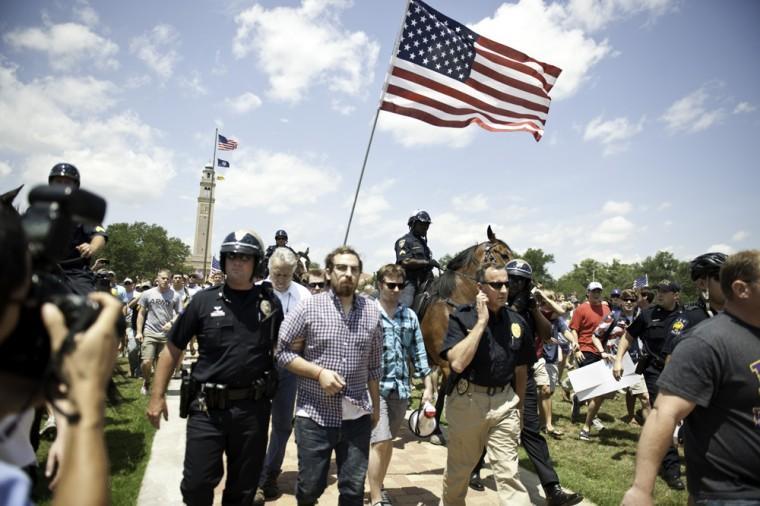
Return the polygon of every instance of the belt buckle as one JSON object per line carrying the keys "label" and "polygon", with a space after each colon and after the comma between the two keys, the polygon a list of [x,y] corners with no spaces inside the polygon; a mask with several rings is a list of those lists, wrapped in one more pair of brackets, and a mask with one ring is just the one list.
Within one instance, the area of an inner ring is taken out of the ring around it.
{"label": "belt buckle", "polygon": [[463,395],[468,392],[469,386],[469,382],[466,378],[462,378],[458,380],[456,387],[457,392],[459,395]]}

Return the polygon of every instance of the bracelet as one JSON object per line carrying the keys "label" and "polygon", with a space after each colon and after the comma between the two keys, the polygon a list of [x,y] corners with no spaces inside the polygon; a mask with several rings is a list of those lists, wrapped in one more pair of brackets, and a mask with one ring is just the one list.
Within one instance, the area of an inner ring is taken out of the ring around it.
{"label": "bracelet", "polygon": [[316,382],[317,380],[319,383],[319,379],[321,375],[321,374],[324,370],[324,368],[321,368],[316,378]]}

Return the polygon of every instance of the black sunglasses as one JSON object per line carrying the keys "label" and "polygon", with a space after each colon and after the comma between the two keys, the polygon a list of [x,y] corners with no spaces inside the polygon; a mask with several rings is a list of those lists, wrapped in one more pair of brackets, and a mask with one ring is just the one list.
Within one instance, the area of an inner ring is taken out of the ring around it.
{"label": "black sunglasses", "polygon": [[389,282],[384,282],[385,285],[391,290],[400,289],[398,290],[403,289],[404,284],[403,282],[399,283]]}
{"label": "black sunglasses", "polygon": [[324,287],[326,283],[324,282],[312,282],[307,284],[313,288],[322,288]]}
{"label": "black sunglasses", "polygon": [[253,256],[253,255],[241,253],[237,253],[231,252],[233,253],[227,253],[227,259],[232,260],[240,260],[244,262],[252,260]]}
{"label": "black sunglasses", "polygon": [[503,286],[504,287],[506,286],[508,289],[509,283],[507,282],[486,282],[486,284],[490,286],[494,289],[497,290],[501,290]]}
{"label": "black sunglasses", "polygon": [[625,302],[636,302],[637,300],[638,299],[627,298],[623,298],[625,299],[621,299]]}

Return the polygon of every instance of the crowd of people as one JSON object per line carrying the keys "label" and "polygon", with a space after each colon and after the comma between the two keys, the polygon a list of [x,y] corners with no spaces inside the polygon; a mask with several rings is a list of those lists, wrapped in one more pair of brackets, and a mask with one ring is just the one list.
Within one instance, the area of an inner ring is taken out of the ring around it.
{"label": "crowd of people", "polygon": [[[157,429],[169,416],[165,395],[171,378],[181,379],[180,416],[188,421],[181,493],[186,505],[210,505],[227,466],[222,504],[262,504],[283,494],[278,482],[288,441],[295,436],[298,460],[295,496],[299,506],[316,504],[326,488],[331,460],[335,457],[340,504],[384,506],[393,505],[393,495],[383,484],[392,465],[393,445],[408,414],[415,387],[419,389],[425,417],[444,396],[447,456],[440,492],[442,505],[465,505],[468,489],[484,490],[480,469],[487,464],[493,473],[498,504],[532,504],[518,466],[518,446],[525,448],[551,506],[579,504],[583,497],[562,487],[545,438],[568,438],[553,418],[552,400],[557,387],[572,404],[572,422],[578,424],[577,438],[591,444],[604,426],[598,415],[617,390],[590,397],[574,390],[566,372],[596,369],[618,381],[634,373],[624,367],[630,358],[640,376],[619,392],[626,402],[626,422],[642,425],[633,484],[622,499],[623,504],[651,504],[657,474],[674,490],[687,489],[693,504],[760,505],[760,251],[702,254],[691,261],[691,277],[700,296],[694,304],[683,304],[678,283],[666,280],[633,289],[610,289],[590,279],[583,298],[535,286],[531,264],[519,258],[501,262],[485,257],[470,280],[475,294],[470,304],[452,305],[441,350],[425,348],[421,324],[426,293],[439,266],[426,242],[432,219],[426,211],[415,212],[408,220],[409,231],[395,242],[395,260],[377,269],[370,284],[359,252],[348,246],[338,246],[326,256],[323,269],[313,269],[296,279],[297,258],[283,229],[275,232],[275,244],[267,248],[256,231],[239,229],[226,235],[219,250],[220,269],[207,278],[160,269],[152,279],[124,278],[121,284],[105,264],[90,268],[91,259],[109,240],[102,227],[77,225],[68,257],[61,260],[61,272],[73,292],[85,295],[102,307],[93,324],[79,331],[73,346],[61,310],[46,303],[40,318],[50,340],[42,356],[21,353],[31,272],[19,218],[3,205],[1,290],[0,377],[4,400],[0,428],[0,504],[29,504],[29,481],[37,475],[30,433],[35,406],[48,406],[48,421],[42,432],[57,426],[57,439],[50,451],[49,478],[54,479],[57,504],[107,504],[107,458],[103,433],[106,384],[119,351],[129,358],[130,375],[142,378],[142,394],[148,397],[146,416]],[[79,188],[79,173],[71,164],[59,164],[51,171],[50,184]],[[449,364],[448,378],[439,391],[434,381],[431,352]],[[12,360],[40,361],[40,378],[31,379]],[[681,459],[672,437],[679,423],[686,464],[686,484],[681,477]],[[89,492],[71,501],[78,488]]]}

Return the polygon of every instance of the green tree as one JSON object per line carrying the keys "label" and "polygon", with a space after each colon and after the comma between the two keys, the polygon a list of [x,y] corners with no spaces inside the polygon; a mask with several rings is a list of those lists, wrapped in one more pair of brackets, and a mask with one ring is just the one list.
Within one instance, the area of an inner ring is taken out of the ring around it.
{"label": "green tree", "polygon": [[539,248],[529,248],[521,255],[516,256],[525,260],[531,265],[533,273],[533,282],[548,288],[554,288],[556,284],[556,280],[548,273],[547,265],[555,262],[554,254],[546,253]]}
{"label": "green tree", "polygon": [[679,283],[682,287],[681,300],[685,302],[696,299],[696,291],[690,278],[689,264],[685,261],[678,260],[671,252],[663,251],[659,251],[653,256],[647,257],[641,264],[641,272],[648,274],[650,285],[653,285],[665,279]]}
{"label": "green tree", "polygon": [[167,268],[174,272],[186,273],[192,270],[187,263],[187,259],[190,253],[190,248],[179,239],[174,237],[169,237],[166,230],[160,226],[138,222],[133,224],[123,223],[115,223],[108,226],[107,231],[109,237],[106,247],[98,256],[107,257],[110,261],[110,269],[115,271],[120,278],[128,276],[152,280],[159,268]]}
{"label": "green tree", "polygon": [[602,280],[608,278],[607,268],[606,264],[592,259],[584,259],[578,264],[574,264],[573,269],[559,278],[557,282],[557,288],[561,293],[570,294],[575,292],[578,298],[582,300],[585,296],[586,288],[589,282],[595,280],[604,283]]}

